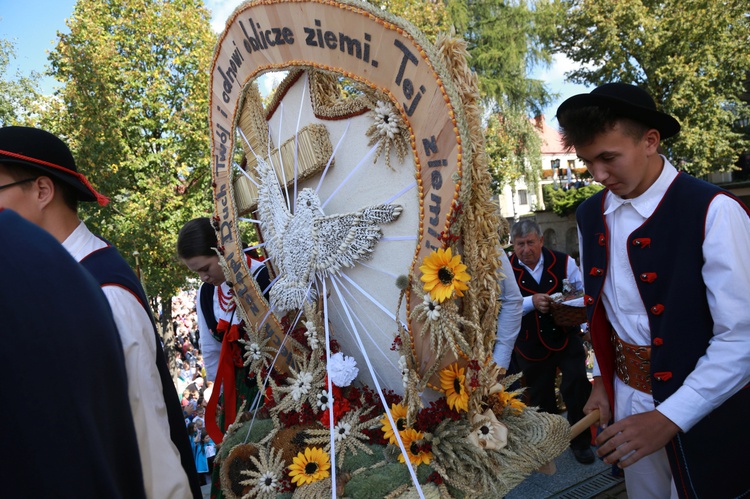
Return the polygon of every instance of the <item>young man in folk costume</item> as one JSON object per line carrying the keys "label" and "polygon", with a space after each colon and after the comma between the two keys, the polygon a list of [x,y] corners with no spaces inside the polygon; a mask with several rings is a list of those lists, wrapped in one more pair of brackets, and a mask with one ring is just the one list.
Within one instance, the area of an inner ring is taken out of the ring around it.
{"label": "young man in folk costume", "polygon": [[[544,247],[544,240],[540,226],[532,220],[523,220],[514,224],[511,230],[511,241],[515,252],[509,261],[523,299],[521,328],[515,341],[512,372],[523,371],[530,405],[539,407],[542,411],[555,414],[559,412],[555,392],[555,384],[558,368],[562,375],[560,391],[567,410],[568,421],[572,424],[584,417],[583,408],[591,391],[591,386],[586,374],[586,354],[578,327],[564,327],[556,325],[551,314],[551,295],[563,291],[564,280],[568,280],[575,291],[580,291],[583,285],[580,272],[573,259],[567,255]],[[571,441],[570,447],[575,459],[582,464],[591,464],[596,461],[590,445],[591,439],[590,429],[586,429]]]}
{"label": "young man in folk costume", "polygon": [[607,463],[616,463],[624,469],[628,495],[639,498],[692,497],[733,498],[750,496],[750,484],[741,455],[750,445],[750,434],[744,426],[750,415],[750,308],[746,305],[750,290],[750,220],[745,206],[726,191],[678,171],[659,151],[660,141],[679,133],[680,125],[672,116],[657,111],[654,101],[644,90],[632,85],[616,83],[599,86],[590,93],[572,96],[556,112],[566,146],[573,147],[594,178],[607,188],[586,201],[577,211],[582,263],[591,334],[597,361],[594,389],[584,411],[599,409],[602,432],[597,438],[598,452]]}
{"label": "young man in folk costume", "polygon": [[137,437],[147,496],[156,499],[169,498],[202,497],[179,402],[143,289],[134,273],[114,247],[91,233],[77,215],[77,201],[96,201],[105,206],[107,199],[94,190],[86,178],[78,172],[73,156],[65,143],[54,135],[39,129],[13,126],[0,128],[0,185],[5,186],[0,193],[0,207],[10,208],[47,231],[63,245],[68,252],[88,270],[100,284],[112,310],[124,350],[128,379],[128,392]]}

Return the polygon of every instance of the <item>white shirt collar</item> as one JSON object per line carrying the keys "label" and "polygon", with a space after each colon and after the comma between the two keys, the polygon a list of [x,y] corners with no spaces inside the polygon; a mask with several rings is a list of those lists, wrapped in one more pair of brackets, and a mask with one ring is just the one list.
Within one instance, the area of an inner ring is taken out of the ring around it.
{"label": "white shirt collar", "polygon": [[675,167],[669,161],[666,157],[660,155],[664,162],[662,170],[656,181],[642,194],[632,199],[624,199],[611,192],[609,192],[605,201],[604,211],[604,215],[608,215],[616,210],[624,204],[630,204],[639,214],[645,218],[651,216],[678,173]]}
{"label": "white shirt collar", "polygon": [[534,269],[533,269],[529,267],[520,260],[520,257],[517,261],[525,268],[533,275],[534,274],[539,270],[543,268],[544,262],[544,256],[543,251],[541,254],[540,252],[540,257]]}
{"label": "white shirt collar", "polygon": [[68,251],[72,255],[77,259],[81,256],[85,256],[84,250],[83,248],[88,238],[89,230],[83,222],[80,222],[74,231],[61,243]]}

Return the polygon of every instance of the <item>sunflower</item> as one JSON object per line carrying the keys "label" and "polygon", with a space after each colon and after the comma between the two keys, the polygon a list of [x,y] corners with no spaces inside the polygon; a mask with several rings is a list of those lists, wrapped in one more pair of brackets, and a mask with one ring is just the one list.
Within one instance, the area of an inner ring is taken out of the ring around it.
{"label": "sunflower", "polygon": [[[406,407],[400,404],[392,404],[390,412],[398,430],[400,432],[406,429],[407,412]],[[384,432],[384,438],[388,440],[392,444],[396,444],[397,442],[396,438],[387,415],[385,415],[379,422],[384,426],[380,429]]]}
{"label": "sunflower", "polygon": [[[422,432],[419,432],[411,428],[407,428],[406,430],[400,432],[400,434],[404,447],[408,453],[410,462],[416,465],[423,464],[429,464],[433,456],[427,445],[422,440],[424,436]],[[404,463],[404,456],[402,454],[398,456],[399,462]]]}
{"label": "sunflower", "polygon": [[292,479],[292,483],[300,486],[305,484],[319,481],[330,476],[329,470],[331,466],[328,454],[323,449],[316,447],[306,447],[304,453],[300,452],[293,458],[293,462],[289,467],[289,475]]}
{"label": "sunflower", "polygon": [[499,404],[502,409],[507,407],[512,413],[517,415],[522,413],[525,408],[526,408],[526,404],[517,398],[516,394],[507,391],[506,392],[504,388],[494,395],[499,399]]}
{"label": "sunflower", "polygon": [[459,367],[457,363],[453,363],[439,372],[440,381],[441,387],[446,395],[448,406],[458,412],[468,410],[468,405],[469,395],[465,386],[465,369]]}
{"label": "sunflower", "polygon": [[420,279],[424,282],[424,290],[429,292],[432,299],[439,303],[452,297],[454,291],[457,296],[463,296],[463,291],[468,289],[467,283],[471,278],[465,271],[467,267],[461,263],[461,255],[452,256],[451,248],[443,249],[441,248],[427,255],[419,269],[423,274]]}

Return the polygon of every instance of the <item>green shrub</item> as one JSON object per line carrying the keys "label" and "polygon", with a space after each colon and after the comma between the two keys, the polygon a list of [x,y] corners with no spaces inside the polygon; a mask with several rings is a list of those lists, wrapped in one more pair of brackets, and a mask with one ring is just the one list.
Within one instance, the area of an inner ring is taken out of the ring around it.
{"label": "green shrub", "polygon": [[591,184],[578,188],[570,188],[565,190],[558,186],[550,184],[543,186],[543,198],[546,207],[554,212],[561,217],[565,217],[570,214],[574,213],[579,205],[594,194],[603,189],[601,185],[595,184]]}

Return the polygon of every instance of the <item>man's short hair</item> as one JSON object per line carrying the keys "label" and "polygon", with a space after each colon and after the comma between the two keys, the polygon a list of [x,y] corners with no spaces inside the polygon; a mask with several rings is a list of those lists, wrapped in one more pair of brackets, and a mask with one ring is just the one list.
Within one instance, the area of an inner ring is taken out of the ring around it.
{"label": "man's short hair", "polygon": [[[41,176],[47,176],[53,183],[57,192],[59,192],[66,206],[77,213],[78,205],[78,196],[73,188],[62,182],[58,181],[55,177],[48,175],[36,169],[16,164],[0,163],[10,177],[15,181],[20,181],[29,178],[37,178]],[[23,189],[28,188],[28,185],[19,185]]]}
{"label": "man's short hair", "polygon": [[560,127],[561,136],[563,144],[566,148],[570,148],[591,143],[597,135],[610,131],[620,123],[623,133],[639,141],[650,127],[645,124],[623,116],[611,109],[594,106],[587,107],[566,109],[557,116]]}
{"label": "man's short hair", "polygon": [[514,224],[511,230],[511,242],[515,241],[516,237],[523,237],[528,235],[532,233],[536,233],[541,239],[542,235],[542,231],[538,223],[531,219],[523,219],[518,222]]}

